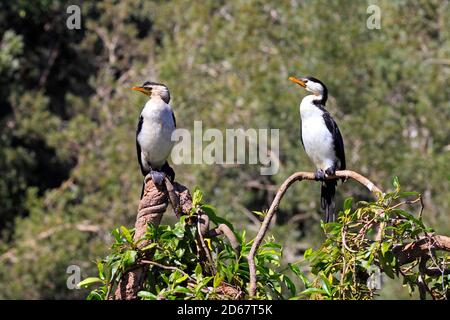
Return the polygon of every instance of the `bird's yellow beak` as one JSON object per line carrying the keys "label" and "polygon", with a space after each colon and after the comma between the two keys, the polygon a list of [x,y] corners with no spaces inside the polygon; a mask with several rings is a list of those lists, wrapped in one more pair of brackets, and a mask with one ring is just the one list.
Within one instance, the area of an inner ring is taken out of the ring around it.
{"label": "bird's yellow beak", "polygon": [[291,76],[290,78],[289,76],[289,80],[303,87],[307,87],[306,86],[305,82],[304,82],[301,80],[295,77]]}
{"label": "bird's yellow beak", "polygon": [[131,88],[132,90],[141,92],[148,96],[151,95],[151,90],[147,89],[143,87],[137,86],[135,86]]}

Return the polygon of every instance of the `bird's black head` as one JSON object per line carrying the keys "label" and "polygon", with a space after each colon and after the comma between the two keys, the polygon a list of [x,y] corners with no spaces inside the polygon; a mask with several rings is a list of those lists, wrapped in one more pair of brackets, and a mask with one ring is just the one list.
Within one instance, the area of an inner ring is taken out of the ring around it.
{"label": "bird's black head", "polygon": [[132,87],[132,90],[138,91],[143,93],[148,96],[153,97],[157,96],[161,98],[164,102],[169,103],[170,99],[170,93],[168,87],[164,84],[150,81],[146,81],[143,85],[139,86]]}
{"label": "bird's black head", "polygon": [[319,80],[319,79],[309,76],[301,78],[291,77],[288,79],[290,80],[305,88],[308,91],[312,93],[317,96],[318,96],[322,97],[317,101],[324,105],[325,105],[326,102],[328,97],[328,92],[327,88],[324,83]]}

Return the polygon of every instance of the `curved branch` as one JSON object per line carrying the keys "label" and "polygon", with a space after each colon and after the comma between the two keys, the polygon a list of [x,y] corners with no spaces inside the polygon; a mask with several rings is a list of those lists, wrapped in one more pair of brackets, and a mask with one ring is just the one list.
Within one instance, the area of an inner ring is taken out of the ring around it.
{"label": "curved branch", "polygon": [[412,262],[419,258],[429,258],[434,250],[438,250],[450,252],[450,237],[439,235],[429,235],[428,236],[412,242],[398,246],[393,248],[393,252],[397,259],[399,265],[404,265]]}
{"label": "curved branch", "polygon": [[[278,190],[274,199],[263,221],[249,253],[248,258],[250,273],[249,294],[252,298],[256,292],[256,268],[254,258],[257,251],[269,227],[272,218],[276,212],[277,212],[282,198],[290,186],[297,181],[308,180],[315,181],[315,176],[313,172],[296,172],[285,180]],[[336,171],[335,176],[329,176],[324,179],[329,180],[344,178],[346,179],[351,178],[356,181],[365,186],[368,190],[377,195],[383,192],[367,178],[356,172],[349,170],[343,170],[341,171]]]}

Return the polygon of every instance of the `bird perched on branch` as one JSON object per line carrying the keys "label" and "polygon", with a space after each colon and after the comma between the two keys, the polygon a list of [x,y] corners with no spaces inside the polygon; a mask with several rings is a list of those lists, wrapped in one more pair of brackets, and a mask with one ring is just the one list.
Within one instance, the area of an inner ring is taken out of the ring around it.
{"label": "bird perched on branch", "polygon": [[[170,93],[166,85],[159,83],[146,81],[142,86],[136,86],[131,89],[141,92],[149,97],[140,115],[136,133],[136,140],[137,156],[141,171],[144,176],[150,175],[155,184],[161,185],[164,179],[164,173],[173,183],[175,176],[174,170],[168,164],[167,159],[172,149],[174,143],[171,139],[171,136],[176,127],[176,120],[172,109],[169,104],[170,100]],[[144,188],[145,180],[144,181],[141,196],[142,197]]]}
{"label": "bird perched on branch", "polygon": [[321,196],[321,207],[325,212],[325,221],[330,222],[335,221],[335,191],[338,180],[323,180],[327,176],[333,176],[337,170],[345,170],[346,167],[344,145],[341,133],[335,121],[324,107],[327,101],[328,93],[326,86],[318,79],[311,77],[300,78],[290,77],[290,80],[304,88],[313,94],[303,98],[300,105],[301,125],[301,142],[308,156],[316,166],[317,170],[315,174],[315,180],[322,181]]}

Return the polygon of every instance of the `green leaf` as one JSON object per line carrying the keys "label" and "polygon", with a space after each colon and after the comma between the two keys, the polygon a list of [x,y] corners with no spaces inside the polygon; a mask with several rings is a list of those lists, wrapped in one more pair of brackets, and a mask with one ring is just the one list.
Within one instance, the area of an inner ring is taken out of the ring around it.
{"label": "green leaf", "polygon": [[280,244],[272,242],[267,242],[261,246],[261,248],[265,248],[280,249],[281,251],[282,247]]}
{"label": "green leaf", "polygon": [[390,249],[391,245],[391,243],[387,242],[383,242],[381,246],[381,251],[384,256],[389,249]]}
{"label": "green leaf", "polygon": [[416,218],[411,214],[401,209],[393,209],[389,212],[392,213],[397,214],[404,217],[409,220],[412,221],[424,229],[425,229],[425,227],[422,221]]}
{"label": "green leaf", "polygon": [[145,246],[139,250],[143,251],[146,251],[151,249],[157,246],[157,243],[153,243],[155,242],[148,244],[150,245]]}
{"label": "green leaf", "polygon": [[194,270],[196,277],[197,280],[201,279],[203,275],[202,274],[202,268],[200,264],[201,263],[197,263],[195,270]]}
{"label": "green leaf", "polygon": [[213,283],[213,287],[216,288],[221,284],[222,280],[222,278],[219,273],[216,273],[216,275],[214,277]]}
{"label": "green leaf", "polygon": [[297,265],[290,263],[288,263],[289,268],[292,270],[303,283],[306,288],[308,288],[312,285],[311,284],[307,277],[301,271]]}
{"label": "green leaf", "polygon": [[89,277],[85,279],[84,280],[79,282],[78,285],[79,288],[85,288],[95,283],[103,283],[103,280],[97,277]]}
{"label": "green leaf", "polygon": [[266,215],[266,213],[259,211],[252,211],[252,213],[257,214],[255,215],[262,217],[263,219]]}
{"label": "green leaf", "polygon": [[147,225],[146,234],[146,238],[155,242],[156,242],[156,238],[158,235],[158,228],[152,223],[148,223]]}
{"label": "green leaf", "polygon": [[120,229],[122,233],[122,234],[129,243],[133,243],[133,240],[131,234],[127,228],[123,226],[121,226]]}
{"label": "green leaf", "polygon": [[351,210],[351,209],[353,203],[353,199],[354,198],[350,197],[348,198],[344,201],[343,208],[344,211]]}
{"label": "green leaf", "polygon": [[137,296],[143,299],[152,300],[156,300],[157,298],[158,297],[154,294],[150,292],[146,291],[139,291],[137,295],[139,295]]}
{"label": "green leaf", "polygon": [[318,288],[308,288],[301,292],[301,294],[307,295],[316,294],[327,294],[327,292],[322,289]]}
{"label": "green leaf", "polygon": [[103,280],[105,279],[104,268],[103,262],[102,261],[98,261],[97,264],[98,274],[99,272],[99,278]]}
{"label": "green leaf", "polygon": [[96,291],[91,291],[93,292],[90,292],[88,296],[87,295],[86,300],[104,300],[104,298],[100,293]]}
{"label": "green leaf", "polygon": [[393,185],[396,190],[395,190],[397,194],[400,190],[400,185],[399,180],[397,176],[396,175],[393,179]]}
{"label": "green leaf", "polygon": [[193,292],[189,289],[181,286],[176,286],[178,287],[175,287],[173,291],[175,293],[190,294]]}
{"label": "green leaf", "polygon": [[304,254],[304,258],[307,259],[312,255],[313,251],[313,249],[311,248],[307,248],[309,249],[305,250]]}
{"label": "green leaf", "polygon": [[201,204],[201,203],[203,196],[202,192],[201,191],[198,187],[195,187],[193,197],[192,203],[194,207]]}
{"label": "green leaf", "polygon": [[[186,274],[181,274],[181,276],[177,277],[174,282],[174,284],[179,284],[185,281],[188,277],[188,275]],[[178,271],[175,272],[179,273]]]}
{"label": "green leaf", "polygon": [[322,286],[326,293],[330,296],[332,295],[331,284],[328,278],[321,272],[320,274],[320,278],[321,278],[323,284]]}
{"label": "green leaf", "polygon": [[292,281],[288,276],[283,275],[283,279],[287,287],[290,291],[291,295],[295,295],[296,291],[296,287],[294,283]]}
{"label": "green leaf", "polygon": [[136,260],[137,252],[134,250],[126,250],[122,257],[122,261],[124,268],[126,268],[134,264]]}
{"label": "green leaf", "polygon": [[120,232],[118,228],[116,228],[112,230],[111,234],[115,240],[117,242],[121,242],[121,237]]}
{"label": "green leaf", "polygon": [[173,230],[173,234],[180,239],[184,237],[185,231],[185,225],[183,224],[177,224]]}

